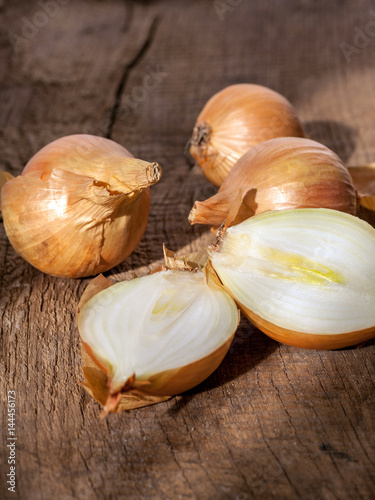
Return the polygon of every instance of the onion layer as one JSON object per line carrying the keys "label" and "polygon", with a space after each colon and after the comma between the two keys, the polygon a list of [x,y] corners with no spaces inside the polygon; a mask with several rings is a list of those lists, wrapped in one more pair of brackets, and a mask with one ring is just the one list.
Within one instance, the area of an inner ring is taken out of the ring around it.
{"label": "onion layer", "polygon": [[211,249],[210,260],[225,288],[235,299],[246,316],[265,333],[280,342],[299,347],[323,349],[339,348],[360,343],[375,336],[375,230],[367,223],[351,215],[329,209],[298,209],[263,213],[227,229],[218,246]]}

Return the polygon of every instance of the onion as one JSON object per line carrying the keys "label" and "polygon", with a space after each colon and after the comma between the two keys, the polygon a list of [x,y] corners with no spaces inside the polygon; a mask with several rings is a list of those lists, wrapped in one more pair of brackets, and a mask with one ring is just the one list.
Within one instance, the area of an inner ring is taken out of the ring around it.
{"label": "onion", "polygon": [[122,262],[135,248],[144,233],[147,224],[150,202],[149,186],[160,180],[161,170],[158,164],[135,159],[125,148],[108,139],[86,135],[73,135],[56,140],[39,151],[28,163],[20,176],[6,181],[1,189],[1,207],[6,233],[15,251],[38,269],[49,274],[62,277],[81,277],[100,273]]}
{"label": "onion", "polygon": [[165,250],[165,266],[147,276],[115,284],[101,276],[94,279],[85,291],[78,308],[78,325],[84,353],[84,388],[105,407],[103,414],[152,404],[189,389],[200,383],[216,369],[228,350],[239,321],[236,303],[247,317],[261,330],[272,338],[288,345],[305,348],[326,349],[340,348],[361,343],[375,336],[375,230],[367,223],[349,214],[329,209],[296,209],[262,213],[239,224],[219,231],[218,245],[208,248],[208,253],[176,259],[172,253]]}
{"label": "onion", "polygon": [[278,210],[292,208],[329,208],[355,214],[357,201],[350,174],[337,155],[326,147],[312,140],[301,138],[277,138],[265,142],[245,153],[232,168],[216,195],[202,202],[196,201],[189,215],[190,224],[200,223],[218,226],[222,224],[235,204],[238,211],[234,222],[238,223],[255,214],[270,210]]}
{"label": "onion", "polygon": [[322,349],[340,348],[360,343],[375,336],[375,230],[367,223],[351,215],[328,209],[295,209],[260,214],[226,230],[218,245],[210,249],[210,260],[225,289],[236,300],[244,314],[262,331],[277,341],[296,347]]}
{"label": "onion", "polygon": [[236,84],[228,87],[215,94],[206,104],[197,119],[191,140],[190,152],[202,169],[204,174],[210,182],[217,186],[221,185],[232,167],[241,156],[252,147],[267,140],[277,137],[304,137],[302,126],[291,103],[277,92],[262,86],[253,84]]}
{"label": "onion", "polygon": [[204,380],[217,368],[228,350],[239,321],[238,309],[232,298],[225,292],[215,276],[198,267],[193,271],[191,264],[182,266],[180,261],[168,255],[166,261],[169,267],[147,276],[115,284],[102,277],[94,278],[81,300],[78,316],[78,326],[84,347],[103,375],[94,377],[91,366],[84,368],[86,378],[84,386],[104,407],[104,413],[150,404],[190,389]]}

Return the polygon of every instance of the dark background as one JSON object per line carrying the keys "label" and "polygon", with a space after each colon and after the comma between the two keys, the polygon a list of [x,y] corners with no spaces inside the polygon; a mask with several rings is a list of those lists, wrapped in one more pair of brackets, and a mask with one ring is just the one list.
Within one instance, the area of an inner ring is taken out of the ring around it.
{"label": "dark background", "polygon": [[[17,391],[16,495],[6,491],[6,474],[9,470],[6,426],[2,425],[0,497],[32,500],[113,499],[296,499],[311,500],[373,499],[375,490],[374,385],[374,345],[329,352],[299,350],[273,342],[243,320],[227,357],[217,371],[198,387],[167,402],[100,420],[100,406],[82,389],[81,360],[75,314],[78,300],[89,281],[60,279],[41,274],[16,255],[1,228],[0,235],[0,396],[5,424],[8,390]],[[190,227],[186,219],[193,202],[216,193],[197,168],[192,168],[183,152],[199,112],[211,94],[232,83],[251,82],[266,85],[284,94],[295,106],[309,136],[330,146],[351,166],[375,159],[375,5],[368,0],[186,1],[0,0],[0,167],[17,176],[30,157],[51,140],[69,134],[85,132],[112,138],[142,159],[159,162],[163,168],[163,180],[152,188],[152,203],[148,230],[133,256],[106,275],[117,281],[155,268],[162,260],[162,244],[181,254],[204,248],[213,238],[206,227]],[[145,89],[145,76],[152,74],[153,88]]]}

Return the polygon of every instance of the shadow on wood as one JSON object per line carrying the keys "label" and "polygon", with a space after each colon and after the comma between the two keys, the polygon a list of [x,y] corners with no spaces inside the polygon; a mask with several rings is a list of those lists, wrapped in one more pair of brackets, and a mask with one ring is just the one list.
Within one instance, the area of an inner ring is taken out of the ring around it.
{"label": "shadow on wood", "polygon": [[345,164],[350,159],[356,148],[358,133],[353,127],[336,121],[317,121],[319,120],[302,123],[307,136],[311,139],[323,144],[336,153]]}
{"label": "shadow on wood", "polygon": [[[253,369],[273,353],[277,349],[279,344],[266,336],[243,317],[228,353],[219,367],[208,379],[195,388],[183,394],[181,398],[173,400],[175,406],[169,410],[169,414],[173,415],[178,413],[197,395],[215,389],[228,383],[234,380]],[[252,388],[248,387],[251,393]]]}

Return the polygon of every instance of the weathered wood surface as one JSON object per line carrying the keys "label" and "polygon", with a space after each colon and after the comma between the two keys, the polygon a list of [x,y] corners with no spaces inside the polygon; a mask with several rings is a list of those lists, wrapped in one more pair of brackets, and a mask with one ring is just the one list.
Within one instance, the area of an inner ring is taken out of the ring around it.
{"label": "weathered wood surface", "polygon": [[[81,358],[75,318],[76,305],[89,280],[56,279],[39,273],[17,256],[0,230],[0,302],[1,332],[0,387],[2,419],[0,497],[32,500],[111,499],[325,499],[375,499],[374,376],[374,343],[358,349],[329,352],[306,351],[279,345],[243,321],[230,351],[220,368],[202,385],[165,403],[99,420],[100,406],[81,389]],[[235,1],[101,1],[97,0],[53,1],[0,0],[0,166],[17,175],[37,149],[61,135],[85,132],[111,137],[145,160],[158,161],[164,168],[163,180],[152,189],[152,208],[147,232],[133,256],[106,275],[119,280],[129,276],[132,269],[141,274],[159,265],[162,257],[162,243],[180,253],[198,250],[213,239],[206,228],[190,227],[186,218],[194,199],[202,199],[216,192],[196,169],[190,169],[183,152],[198,113],[209,96],[228,84],[247,81],[264,84],[280,91],[294,103],[309,134],[333,148],[351,165],[375,160],[374,7],[370,1],[333,0]],[[16,494],[7,491],[6,474],[9,470],[6,421],[7,391],[16,390]],[[56,5],[45,23],[41,4]],[[343,41],[356,50],[347,49],[343,54]]]}

